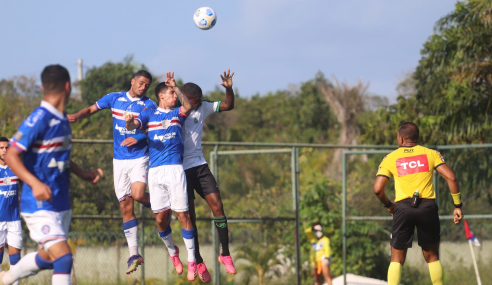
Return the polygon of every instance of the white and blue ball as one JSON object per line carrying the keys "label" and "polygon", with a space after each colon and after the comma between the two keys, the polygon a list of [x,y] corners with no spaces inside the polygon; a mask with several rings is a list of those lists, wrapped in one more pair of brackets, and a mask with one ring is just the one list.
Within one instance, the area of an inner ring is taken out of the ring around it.
{"label": "white and blue ball", "polygon": [[217,21],[217,16],[213,9],[212,9],[208,7],[202,7],[198,9],[195,11],[193,19],[197,27],[203,30],[208,30],[212,28],[213,28]]}

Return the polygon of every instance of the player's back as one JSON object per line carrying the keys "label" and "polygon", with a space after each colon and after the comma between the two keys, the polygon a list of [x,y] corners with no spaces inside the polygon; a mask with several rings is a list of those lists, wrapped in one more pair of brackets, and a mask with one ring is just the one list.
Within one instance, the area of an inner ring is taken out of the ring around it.
{"label": "player's back", "polygon": [[95,103],[96,108],[100,109],[111,109],[112,113],[113,123],[114,158],[117,159],[136,159],[148,155],[148,147],[147,142],[143,141],[138,142],[137,144],[129,147],[125,146],[121,146],[121,143],[127,138],[143,132],[140,128],[130,131],[126,129],[126,124],[124,117],[125,112],[130,113],[136,118],[141,112],[147,108],[156,108],[157,106],[152,100],[145,96],[138,98],[134,98],[129,95],[128,92],[114,92],[106,95]]}
{"label": "player's back", "polygon": [[18,194],[19,180],[17,176],[13,173],[7,165],[0,165],[0,222],[12,221],[16,221],[20,220],[18,200],[19,200]]}
{"label": "player's back", "polygon": [[396,195],[395,202],[412,197],[414,192],[418,189],[420,198],[431,199],[435,199],[435,191],[432,182],[433,170],[437,167],[445,163],[439,152],[422,146],[417,145],[412,147],[401,147],[387,155],[380,164],[377,175],[385,176],[389,178],[393,175],[395,178],[395,187]]}
{"label": "player's back", "polygon": [[180,113],[180,108],[176,108],[171,110],[167,110],[160,108],[149,109],[141,113],[137,120],[140,120],[140,124],[146,129],[149,140],[149,152],[150,168],[162,165],[166,165],[183,164],[183,149],[182,126],[185,119]]}
{"label": "player's back", "polygon": [[49,186],[52,192],[52,201],[37,201],[33,196],[31,187],[24,182],[21,194],[21,211],[27,213],[33,213],[40,210],[46,210],[59,212],[70,209],[69,193],[68,192],[70,180],[70,152],[72,145],[71,140],[72,138],[70,125],[65,114],[60,112],[47,102],[43,101],[40,107],[34,110],[31,114],[21,125],[18,132],[12,137],[11,145],[23,153],[23,161],[28,171],[35,175],[40,181]]}

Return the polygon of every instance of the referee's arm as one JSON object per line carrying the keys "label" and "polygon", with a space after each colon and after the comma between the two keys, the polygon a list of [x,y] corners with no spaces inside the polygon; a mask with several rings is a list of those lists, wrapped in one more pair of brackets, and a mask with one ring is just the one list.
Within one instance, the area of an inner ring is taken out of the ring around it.
{"label": "referee's arm", "polygon": [[436,171],[440,173],[440,174],[447,182],[450,191],[453,197],[453,199],[455,199],[459,200],[459,202],[455,202],[455,207],[453,215],[454,217],[454,223],[457,224],[460,222],[463,217],[463,213],[461,207],[462,206],[460,192],[458,184],[458,181],[454,173],[449,167],[449,166],[445,164],[440,164],[436,169]]}
{"label": "referee's arm", "polygon": [[387,197],[384,190],[387,184],[389,179],[387,176],[379,175],[376,178],[374,185],[374,193],[377,197],[385,206],[391,214],[393,214],[394,206],[394,205]]}

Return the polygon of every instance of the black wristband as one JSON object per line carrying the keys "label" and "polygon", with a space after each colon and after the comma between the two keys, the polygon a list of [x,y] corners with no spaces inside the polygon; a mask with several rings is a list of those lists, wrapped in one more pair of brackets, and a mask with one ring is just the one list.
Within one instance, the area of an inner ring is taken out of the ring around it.
{"label": "black wristband", "polygon": [[463,203],[461,201],[461,203],[457,205],[455,203],[454,206],[456,208],[462,208],[463,207]]}
{"label": "black wristband", "polygon": [[385,208],[388,208],[392,206],[390,205],[394,205],[393,204],[390,200],[389,203],[384,205]]}

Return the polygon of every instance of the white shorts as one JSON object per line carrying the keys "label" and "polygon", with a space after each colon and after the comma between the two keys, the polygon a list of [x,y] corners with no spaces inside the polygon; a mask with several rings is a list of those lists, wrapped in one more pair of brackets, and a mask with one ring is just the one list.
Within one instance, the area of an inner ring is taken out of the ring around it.
{"label": "white shorts", "polygon": [[10,246],[14,247],[18,249],[22,249],[22,229],[21,222],[22,221],[17,221],[0,222],[0,248],[4,246],[6,242],[9,246]]}
{"label": "white shorts", "polygon": [[147,184],[147,179],[149,164],[149,156],[145,156],[137,159],[123,160],[113,159],[113,166],[114,184],[115,192],[119,202],[124,201],[126,197],[131,196],[131,184],[135,182],[142,182]]}
{"label": "white shorts", "polygon": [[56,212],[44,210],[41,210],[34,213],[21,213],[21,215],[25,221],[30,233],[30,237],[40,245],[46,251],[53,245],[59,242],[66,240],[71,220],[72,211],[70,210],[60,212]]}
{"label": "white shorts", "polygon": [[182,165],[164,165],[161,166],[150,168],[149,173],[149,186],[151,207],[154,213],[164,212],[170,208],[176,212],[185,212],[189,210],[186,184],[186,176]]}

